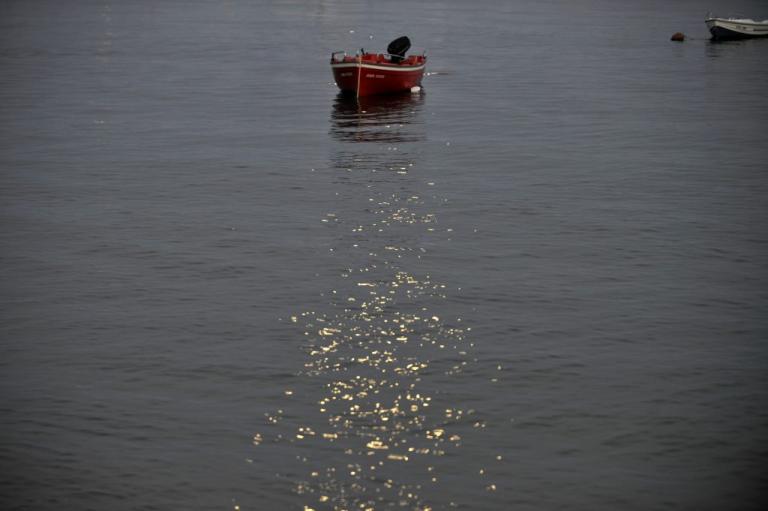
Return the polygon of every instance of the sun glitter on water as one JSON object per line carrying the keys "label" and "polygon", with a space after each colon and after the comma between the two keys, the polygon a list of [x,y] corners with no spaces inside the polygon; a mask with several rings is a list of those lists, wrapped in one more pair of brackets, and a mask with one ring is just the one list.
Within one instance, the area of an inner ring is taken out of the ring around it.
{"label": "sun glitter on water", "polygon": [[[322,293],[328,300],[329,312],[305,311],[291,316],[291,322],[302,329],[305,358],[299,373],[305,391],[299,396],[296,388],[282,390],[285,400],[299,398],[313,404],[316,415],[282,421],[289,407],[265,415],[274,442],[288,444],[307,474],[295,482],[295,493],[306,498],[305,510],[377,509],[393,506],[424,510],[433,509],[430,499],[452,480],[441,476],[438,460],[463,446],[463,436],[485,426],[471,407],[439,394],[446,381],[461,377],[466,367],[473,363],[471,329],[462,327],[462,318],[446,318],[440,307],[448,297],[448,285],[434,280],[424,269],[424,239],[453,234],[451,228],[439,228],[434,206],[443,200],[434,193],[435,181],[421,182],[413,178],[417,164],[403,148],[393,152],[388,145],[377,160],[366,150],[338,162],[335,167],[365,183],[369,195],[362,210],[327,212],[319,222],[334,231],[336,241],[329,251],[339,258],[358,262],[345,262],[336,287]],[[383,144],[418,139],[407,119],[413,104],[397,103],[405,108],[388,110],[372,103],[347,115],[336,112],[335,137],[344,142]],[[254,446],[266,442],[266,432],[254,434]],[[382,172],[388,172],[386,179],[375,177]],[[485,481],[488,491],[496,486]]]}

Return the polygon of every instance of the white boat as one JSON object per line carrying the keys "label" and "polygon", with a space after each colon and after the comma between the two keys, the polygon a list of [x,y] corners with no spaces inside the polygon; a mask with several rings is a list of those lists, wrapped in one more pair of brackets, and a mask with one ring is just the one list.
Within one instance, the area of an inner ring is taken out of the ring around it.
{"label": "white boat", "polygon": [[720,18],[708,16],[705,22],[712,35],[712,39],[719,40],[741,39],[757,37],[764,37],[768,36],[768,20],[758,21],[750,19],[730,18]]}

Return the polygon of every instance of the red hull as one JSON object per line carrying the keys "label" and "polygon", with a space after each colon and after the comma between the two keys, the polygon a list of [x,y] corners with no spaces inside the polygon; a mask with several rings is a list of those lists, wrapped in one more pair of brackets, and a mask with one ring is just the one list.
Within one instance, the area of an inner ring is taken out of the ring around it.
{"label": "red hull", "polygon": [[385,56],[381,54],[366,54],[356,56],[345,56],[340,60],[331,58],[331,65],[336,83],[342,92],[354,94],[358,97],[403,92],[421,84],[426,64],[426,56],[411,56],[399,63],[393,63]]}

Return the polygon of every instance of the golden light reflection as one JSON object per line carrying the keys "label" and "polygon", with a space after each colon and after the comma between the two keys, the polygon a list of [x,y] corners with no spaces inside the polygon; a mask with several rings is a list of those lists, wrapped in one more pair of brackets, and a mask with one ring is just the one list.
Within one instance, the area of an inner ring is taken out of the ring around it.
{"label": "golden light reflection", "polygon": [[[382,509],[390,506],[424,510],[434,509],[430,499],[453,480],[440,474],[441,458],[462,447],[465,436],[486,426],[473,409],[440,393],[441,383],[459,378],[474,361],[470,330],[440,307],[448,297],[448,285],[434,280],[423,266],[424,241],[451,234],[452,229],[439,226],[435,207],[441,204],[440,198],[420,188],[434,183],[413,179],[418,165],[413,153],[400,144],[421,140],[418,116],[424,98],[373,98],[367,102],[339,97],[333,106],[331,135],[341,143],[376,142],[364,146],[369,149],[344,154],[331,166],[346,178],[337,184],[365,191],[352,208],[349,203],[323,214],[319,223],[329,228],[335,242],[331,249],[342,265],[337,285],[323,292],[329,311],[303,311],[289,317],[305,339],[299,377],[303,382],[281,390],[285,406],[299,401],[312,408],[314,415],[294,415],[281,409],[265,414],[265,431],[253,434],[253,445],[262,447],[267,441],[290,444],[292,449],[301,449],[296,457],[306,468],[305,476],[295,483],[295,492],[306,499],[303,509],[322,510]],[[479,490],[495,491],[495,485],[483,479],[487,472],[474,470]],[[379,177],[382,171],[388,172],[386,180]]]}

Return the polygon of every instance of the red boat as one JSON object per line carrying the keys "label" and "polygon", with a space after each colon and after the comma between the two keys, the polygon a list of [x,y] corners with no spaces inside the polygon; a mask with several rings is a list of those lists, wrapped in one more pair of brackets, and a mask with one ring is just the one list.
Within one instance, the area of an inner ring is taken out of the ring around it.
{"label": "red boat", "polygon": [[354,56],[349,56],[344,52],[334,52],[331,56],[331,66],[337,86],[345,93],[354,94],[359,97],[382,94],[388,94],[406,91],[421,85],[427,59],[425,55],[413,55],[405,58],[405,53],[410,47],[410,42],[407,37],[401,37],[389,44],[387,53],[367,53],[363,51]]}

